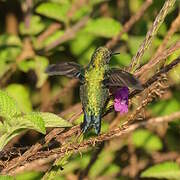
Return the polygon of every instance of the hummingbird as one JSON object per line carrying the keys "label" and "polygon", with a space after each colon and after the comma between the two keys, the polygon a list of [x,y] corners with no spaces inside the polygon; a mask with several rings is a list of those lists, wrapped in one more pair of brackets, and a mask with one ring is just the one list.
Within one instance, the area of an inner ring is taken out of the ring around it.
{"label": "hummingbird", "polygon": [[55,75],[64,75],[71,78],[78,78],[81,84],[80,87],[80,97],[84,114],[84,118],[82,128],[83,133],[87,132],[90,127],[93,126],[96,134],[99,134],[101,129],[101,125],[102,113],[106,106],[109,99],[110,95],[109,89],[113,87],[124,87],[124,86],[140,90],[144,89],[141,84],[137,78],[136,78],[130,73],[118,68],[110,68],[110,60],[113,55],[120,54],[118,53],[112,53],[112,51],[105,47],[98,47],[92,55],[91,59],[89,63],[85,68],[78,64],[74,62],[66,62],[57,64],[53,64],[48,66],[45,72],[50,76]]}

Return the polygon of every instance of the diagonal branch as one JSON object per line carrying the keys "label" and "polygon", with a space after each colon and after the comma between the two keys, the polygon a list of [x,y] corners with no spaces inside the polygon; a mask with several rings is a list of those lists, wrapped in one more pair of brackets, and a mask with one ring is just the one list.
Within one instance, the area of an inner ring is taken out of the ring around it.
{"label": "diagonal branch", "polygon": [[175,0],[166,0],[163,7],[162,8],[156,18],[152,26],[147,33],[145,38],[141,45],[140,46],[138,51],[134,57],[132,59],[129,69],[133,72],[138,68],[140,64],[140,60],[141,60],[145,52],[150,46],[152,43],[152,41],[158,30],[160,26],[163,22],[165,18],[169,11],[173,6],[175,2]]}

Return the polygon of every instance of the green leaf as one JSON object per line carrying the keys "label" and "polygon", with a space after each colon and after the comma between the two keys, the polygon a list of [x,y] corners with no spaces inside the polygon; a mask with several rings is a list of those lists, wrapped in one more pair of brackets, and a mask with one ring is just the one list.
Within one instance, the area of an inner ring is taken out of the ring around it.
{"label": "green leaf", "polygon": [[72,17],[73,22],[74,21],[77,21],[81,19],[82,17],[91,12],[92,8],[89,4],[82,6],[81,8],[76,11],[75,12]]}
{"label": "green leaf", "polygon": [[0,37],[0,46],[22,46],[22,44],[20,38],[18,36],[7,34],[2,34]]}
{"label": "green leaf", "polygon": [[41,116],[45,123],[45,127],[71,127],[72,125],[71,123],[56,115],[52,113],[44,112],[40,112],[39,115]]}
{"label": "green leaf", "polygon": [[15,178],[17,180],[36,180],[41,179],[42,175],[42,172],[37,172],[33,171],[35,172],[26,172],[16,175]]}
{"label": "green leaf", "polygon": [[37,112],[31,112],[33,113],[26,114],[22,116],[17,118],[18,119],[13,119],[15,120],[17,124],[16,126],[20,128],[24,128],[31,129],[35,130],[43,134],[47,133],[46,132],[45,125],[45,123],[43,119],[39,113]]}
{"label": "green leaf", "polygon": [[33,59],[25,60],[21,62],[18,64],[18,68],[24,72],[27,72],[32,69],[33,70],[34,70],[37,76],[38,80],[36,85],[39,89],[41,87],[46,80],[48,76],[47,75],[45,72],[45,70],[47,67],[49,63],[48,59],[46,57],[42,56],[37,56]]}
{"label": "green leaf", "polygon": [[36,35],[38,34],[45,29],[45,25],[41,19],[40,16],[35,16],[35,15],[31,17],[30,20],[30,24],[28,28],[25,27],[25,23],[20,23],[19,29],[21,34],[26,35]]}
{"label": "green leaf", "polygon": [[20,109],[23,113],[27,113],[32,111],[32,107],[30,99],[30,95],[28,89],[22,85],[20,84],[9,84],[11,85],[7,86],[6,91],[9,95],[15,99]]}
{"label": "green leaf", "polygon": [[41,47],[36,47],[39,48],[46,47],[47,46],[55,41],[57,40],[55,39],[59,39],[64,33],[64,31],[62,30],[57,30],[57,31],[53,33],[53,34],[49,36],[41,43]]}
{"label": "green leaf", "polygon": [[11,176],[5,175],[0,175],[0,180],[15,180],[15,178]]}
{"label": "green leaf", "polygon": [[23,129],[16,127],[12,127],[14,126],[10,127],[7,129],[7,132],[3,133],[4,134],[0,136],[0,152],[6,144],[13,138],[18,135],[22,133],[25,129],[21,128]]}
{"label": "green leaf", "polygon": [[0,120],[0,136],[6,132],[6,128],[2,122]]}
{"label": "green leaf", "polygon": [[63,21],[63,22],[67,20],[67,16],[66,15],[70,7],[70,4],[69,3],[65,3],[63,4],[50,2],[46,2],[41,4],[36,8],[36,12],[40,14],[48,17],[59,21]]}
{"label": "green leaf", "polygon": [[139,148],[139,147],[143,148],[148,151],[157,151],[162,149],[163,145],[160,138],[157,136],[153,134],[149,131],[144,129],[140,129],[133,132],[132,136],[132,140],[134,145]]}
{"label": "green leaf", "polygon": [[35,61],[31,59],[30,60],[28,59],[29,60],[24,60],[19,62],[18,64],[18,68],[22,71],[26,73],[30,70],[35,68]]}
{"label": "green leaf", "polygon": [[38,80],[36,86],[39,88],[43,85],[47,78],[48,77],[46,73],[44,73],[46,68],[47,68],[47,67],[49,63],[48,59],[46,57],[40,56],[36,56],[35,59],[35,72],[38,78]]}
{"label": "green leaf", "polygon": [[179,99],[173,98],[172,98],[168,100],[161,100],[157,102],[156,103],[149,106],[151,110],[153,115],[164,116],[164,115],[168,115],[179,110],[180,108],[180,104],[178,100]]}
{"label": "green leaf", "polygon": [[165,163],[158,164],[151,167],[141,173],[141,177],[146,178],[154,178],[163,179],[161,178],[172,180],[179,180],[180,178],[180,167],[177,163],[173,162],[163,162]]}
{"label": "green leaf", "polygon": [[[16,42],[11,42],[16,40],[12,40],[14,38],[10,38],[11,40],[6,40],[8,41],[4,40],[5,41],[6,41],[4,45],[0,49],[0,77],[2,77],[11,67],[12,63],[14,63],[17,57],[21,52],[21,47],[19,46],[15,46],[12,44]],[[11,44],[14,46],[7,46],[6,48],[6,44],[9,45],[7,44]]]}
{"label": "green leaf", "polygon": [[113,56],[110,62],[111,65],[114,66],[119,66],[124,67],[125,66],[129,66],[129,65],[131,61],[131,57],[128,53],[122,52],[118,55],[117,56]]}
{"label": "green leaf", "polygon": [[120,31],[122,27],[120,23],[117,21],[111,18],[97,18],[99,19],[95,19],[89,20],[89,21],[84,29],[84,31],[95,35],[98,36],[109,38],[110,38],[118,34]]}
{"label": "green leaf", "polygon": [[11,118],[13,117],[21,114],[21,112],[18,106],[17,105],[16,101],[7,94],[7,92],[0,90],[0,116],[1,116],[5,118]]}
{"label": "green leaf", "polygon": [[97,48],[94,42],[96,39],[96,37],[92,34],[87,33],[87,32],[82,31],[78,33],[76,37],[72,42],[71,40],[70,46],[72,53],[76,55],[77,57],[78,55],[78,62],[83,65],[85,65],[89,62],[92,55],[95,49]]}

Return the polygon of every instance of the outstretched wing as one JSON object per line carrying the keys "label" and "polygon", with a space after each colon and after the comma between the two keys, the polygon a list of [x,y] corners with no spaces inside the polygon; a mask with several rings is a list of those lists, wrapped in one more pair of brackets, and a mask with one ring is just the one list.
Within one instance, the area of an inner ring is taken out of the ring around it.
{"label": "outstretched wing", "polygon": [[125,71],[120,69],[112,68],[108,74],[108,78],[105,81],[105,85],[111,87],[122,87],[124,86],[132,88],[139,90],[142,90],[143,88],[141,84],[137,78],[136,78],[131,74]]}
{"label": "outstretched wing", "polygon": [[83,68],[78,64],[74,62],[64,62],[66,63],[53,64],[47,67],[46,71],[45,69],[45,73],[46,73],[51,76],[56,75],[64,75],[68,77],[71,77],[78,78],[82,80],[83,76],[82,71]]}

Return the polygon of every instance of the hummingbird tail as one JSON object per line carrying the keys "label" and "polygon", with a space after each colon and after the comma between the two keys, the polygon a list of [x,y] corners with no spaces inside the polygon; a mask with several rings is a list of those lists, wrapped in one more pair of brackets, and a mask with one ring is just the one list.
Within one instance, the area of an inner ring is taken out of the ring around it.
{"label": "hummingbird tail", "polygon": [[101,129],[101,116],[99,115],[97,116],[93,116],[93,124],[95,131],[96,134],[98,135],[100,133]]}
{"label": "hummingbird tail", "polygon": [[82,130],[84,134],[92,124],[95,130],[95,133],[98,134],[100,133],[101,129],[101,118],[100,114],[99,116],[94,116],[92,115],[90,116],[85,113],[84,114],[84,121],[82,125]]}
{"label": "hummingbird tail", "polygon": [[86,115],[88,114],[84,112],[84,120],[82,126],[82,132],[85,133],[88,129],[90,126],[92,122],[92,116]]}
{"label": "hummingbird tail", "polygon": [[88,114],[84,112],[84,121],[82,125],[82,132],[85,133],[92,124],[95,130],[95,133],[98,135],[100,133],[101,127],[101,117],[100,115],[96,116],[90,115],[92,116],[86,115]]}

